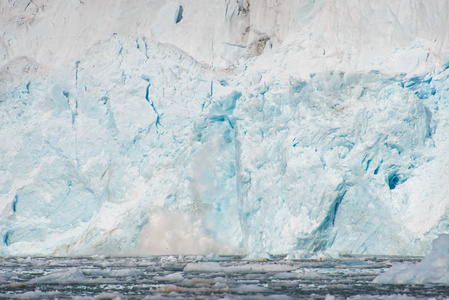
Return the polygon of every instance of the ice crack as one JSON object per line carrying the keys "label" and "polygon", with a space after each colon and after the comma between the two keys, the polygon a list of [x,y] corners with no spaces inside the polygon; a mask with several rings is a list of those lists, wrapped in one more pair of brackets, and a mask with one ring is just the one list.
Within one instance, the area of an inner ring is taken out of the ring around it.
{"label": "ice crack", "polygon": [[146,98],[146,100],[151,106],[156,115],[156,128],[159,128],[157,127],[162,126],[160,122],[160,115],[157,110],[155,106],[153,101],[149,99],[149,90],[151,86],[151,84],[149,81],[149,79],[145,79],[148,83],[146,90],[145,100]]}

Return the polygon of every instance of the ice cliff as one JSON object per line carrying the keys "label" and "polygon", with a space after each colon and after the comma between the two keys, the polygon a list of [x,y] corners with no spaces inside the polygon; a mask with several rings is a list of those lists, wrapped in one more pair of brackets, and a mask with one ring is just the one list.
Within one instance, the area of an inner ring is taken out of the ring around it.
{"label": "ice cliff", "polygon": [[0,3],[0,255],[40,255],[206,253],[236,253],[252,255],[287,254],[294,259],[315,253],[420,255],[428,253],[432,239],[449,230],[449,79],[449,3],[443,0],[379,1],[323,0],[311,1],[230,0],[164,1],[160,0],[106,1],[11,0]]}

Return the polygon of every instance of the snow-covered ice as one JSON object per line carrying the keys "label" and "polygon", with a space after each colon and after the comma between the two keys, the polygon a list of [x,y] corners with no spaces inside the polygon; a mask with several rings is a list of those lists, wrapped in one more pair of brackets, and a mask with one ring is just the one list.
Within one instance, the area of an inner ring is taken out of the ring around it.
{"label": "snow-covered ice", "polygon": [[0,2],[0,255],[66,255],[245,254],[248,259],[290,253],[290,258],[337,257],[341,254],[425,255],[429,252],[432,240],[448,229],[449,123],[449,9],[447,0],[361,2],[348,0],[294,1],[164,1],[160,0],[94,1],[14,1]]}

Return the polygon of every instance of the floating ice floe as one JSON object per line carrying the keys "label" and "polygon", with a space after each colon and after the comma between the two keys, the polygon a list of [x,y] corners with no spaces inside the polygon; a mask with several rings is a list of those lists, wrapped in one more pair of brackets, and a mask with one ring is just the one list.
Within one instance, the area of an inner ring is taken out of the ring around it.
{"label": "floating ice floe", "polygon": [[198,263],[190,263],[185,266],[184,272],[199,272],[222,273],[255,273],[278,272],[282,272],[293,271],[298,268],[293,266],[282,264],[276,264],[272,263],[262,264],[257,264],[251,263],[235,266],[221,266],[220,263],[214,262],[200,262]]}
{"label": "floating ice floe", "polygon": [[28,284],[54,283],[64,284],[77,283],[85,283],[89,280],[83,273],[80,269],[74,267],[66,270],[56,272],[43,276],[35,278],[29,281]]}
{"label": "floating ice floe", "polygon": [[419,284],[434,283],[449,284],[449,235],[443,234],[433,241],[433,249],[430,254],[417,263],[405,263],[394,265],[384,273],[377,276],[374,280],[375,283],[386,284]]}

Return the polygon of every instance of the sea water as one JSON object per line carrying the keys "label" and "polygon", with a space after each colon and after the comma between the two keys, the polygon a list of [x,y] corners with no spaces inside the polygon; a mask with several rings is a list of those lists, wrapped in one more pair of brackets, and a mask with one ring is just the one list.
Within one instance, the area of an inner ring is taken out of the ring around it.
{"label": "sea water", "polygon": [[419,258],[389,257],[343,257],[337,260],[320,259],[298,260],[288,260],[282,257],[261,261],[246,260],[242,257],[222,257],[211,255],[205,257],[199,256],[105,257],[0,257],[0,298],[17,299],[42,298],[113,299],[258,299],[264,298],[273,299],[402,299],[430,298],[443,299],[449,295],[449,286],[433,284],[419,285],[390,285],[373,283],[373,279],[393,265],[403,262],[416,262]]}

